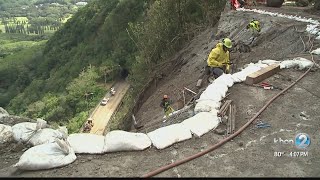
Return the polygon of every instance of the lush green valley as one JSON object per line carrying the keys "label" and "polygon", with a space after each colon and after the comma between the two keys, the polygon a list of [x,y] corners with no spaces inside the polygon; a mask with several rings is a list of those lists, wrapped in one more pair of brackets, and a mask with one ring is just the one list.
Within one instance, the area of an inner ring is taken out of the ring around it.
{"label": "lush green valley", "polygon": [[[0,61],[0,106],[5,107],[10,113],[27,116],[33,118],[43,118],[52,124],[67,124],[70,131],[75,132],[79,129],[87,117],[89,110],[93,108],[106,92],[105,88],[100,85],[107,81],[111,81],[116,78],[121,78],[121,73],[124,69],[129,71],[128,79],[133,87],[125,98],[123,111],[116,118],[121,119],[130,109],[134,103],[133,99],[142,89],[144,84],[156,75],[158,65],[179,50],[199,29],[214,25],[218,21],[221,11],[225,4],[225,0],[151,0],[91,0],[85,7],[80,9],[46,41],[46,37],[40,33],[35,36],[14,32],[15,37],[24,36],[19,40],[8,37],[4,38],[5,44],[0,47],[6,53]],[[112,128],[124,128],[122,122],[114,122]],[[31,45],[23,41],[30,37],[39,39],[30,39],[35,43]],[[88,99],[86,94],[94,94]]]}

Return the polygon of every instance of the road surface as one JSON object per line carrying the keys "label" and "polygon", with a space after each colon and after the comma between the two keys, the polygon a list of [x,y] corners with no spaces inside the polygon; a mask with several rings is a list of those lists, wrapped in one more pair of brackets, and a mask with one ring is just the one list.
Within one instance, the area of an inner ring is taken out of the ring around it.
{"label": "road surface", "polygon": [[125,81],[118,81],[114,86],[116,93],[114,96],[110,96],[109,92],[105,97],[110,98],[107,104],[103,106],[99,104],[97,108],[95,110],[92,115],[94,125],[90,132],[90,133],[99,135],[103,135],[105,128],[106,128],[109,121],[112,116],[117,109],[122,99],[128,90],[129,88],[129,84]]}

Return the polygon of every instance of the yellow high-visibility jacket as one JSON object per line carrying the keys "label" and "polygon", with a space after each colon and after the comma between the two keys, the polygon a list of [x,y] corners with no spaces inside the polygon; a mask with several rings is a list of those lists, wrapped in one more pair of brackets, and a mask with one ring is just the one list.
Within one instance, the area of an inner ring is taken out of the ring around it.
{"label": "yellow high-visibility jacket", "polygon": [[258,31],[259,33],[261,31],[260,24],[260,22],[255,20],[256,21],[251,21],[249,24],[250,28],[251,28]]}
{"label": "yellow high-visibility jacket", "polygon": [[229,58],[229,51],[225,52],[223,49],[223,45],[222,43],[218,43],[215,48],[211,51],[207,60],[207,65],[210,67],[218,67],[222,68],[225,64],[226,68],[227,73],[228,72],[230,71]]}

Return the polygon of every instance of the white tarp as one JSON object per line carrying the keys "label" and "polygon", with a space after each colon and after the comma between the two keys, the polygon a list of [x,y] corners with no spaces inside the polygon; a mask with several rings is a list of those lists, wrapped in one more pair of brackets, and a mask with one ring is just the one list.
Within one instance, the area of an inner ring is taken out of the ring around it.
{"label": "white tarp", "polygon": [[73,150],[65,141],[57,139],[56,142],[52,143],[43,144],[38,146],[35,146],[31,148],[24,152],[22,156],[20,158],[18,163],[13,166],[17,168],[24,170],[37,170],[48,169],[65,166],[75,161],[76,160],[76,156]]}
{"label": "white tarp", "polygon": [[15,141],[20,142],[24,142],[22,143],[28,142],[35,133],[42,128],[46,127],[46,121],[39,119],[38,118],[37,123],[33,123],[29,122],[19,123],[13,126],[12,125],[13,136],[15,140]]}
{"label": "white tarp", "polygon": [[201,112],[190,118],[183,121],[182,124],[192,132],[195,136],[200,137],[211,130],[216,128],[219,124],[221,120],[220,119],[217,115],[216,113],[202,112]]}
{"label": "white tarp", "polygon": [[174,124],[169,126],[163,127],[148,133],[148,137],[150,138],[153,145],[154,146],[158,149],[163,149],[175,143],[179,142],[192,138],[192,134],[191,134],[190,130],[185,127],[180,123],[178,124]]}
{"label": "white tarp", "polygon": [[78,154],[82,153],[89,154],[100,154],[104,153],[104,149],[103,151],[105,138],[104,136],[86,133],[79,133],[77,134],[70,134],[67,139],[67,140],[72,148],[73,148],[74,152]]}
{"label": "white tarp", "polygon": [[1,144],[13,141],[13,134],[11,126],[7,126],[7,125],[0,124],[0,144]]}
{"label": "white tarp", "polygon": [[138,151],[143,150],[151,146],[152,142],[151,141],[147,135],[143,133],[135,133],[118,130],[117,130],[109,132],[105,137],[104,150],[104,152],[110,152],[131,151]]}
{"label": "white tarp", "polygon": [[66,128],[65,127],[61,127],[57,130],[56,130],[48,128],[38,130],[34,135],[30,138],[29,143],[34,146],[39,145],[46,143],[54,143],[56,138],[61,139],[66,139],[68,133]]}

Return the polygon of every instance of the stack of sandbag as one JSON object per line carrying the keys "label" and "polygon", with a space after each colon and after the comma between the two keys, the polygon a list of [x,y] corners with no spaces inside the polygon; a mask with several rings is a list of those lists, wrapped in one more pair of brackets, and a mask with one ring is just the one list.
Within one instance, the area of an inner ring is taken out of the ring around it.
{"label": "stack of sandbag", "polygon": [[13,166],[15,167],[24,170],[37,170],[48,169],[65,166],[75,161],[76,160],[76,156],[72,148],[63,140],[56,139],[54,143],[48,143],[36,146],[33,147],[24,152],[22,156],[20,158],[18,163]]}
{"label": "stack of sandbag", "polygon": [[41,129],[46,127],[47,126],[47,122],[43,120],[39,119],[38,118],[37,123],[33,123],[29,122],[19,123],[13,126],[12,125],[13,136],[15,141],[24,143],[28,143],[32,136],[36,134],[37,131]]}
{"label": "stack of sandbag", "polygon": [[79,133],[77,134],[70,134],[67,139],[68,142],[74,151],[75,153],[80,154],[82,153],[87,154],[100,154],[104,153],[104,146],[105,138],[104,136],[86,133]]}
{"label": "stack of sandbag", "polygon": [[15,141],[23,143],[30,144],[34,146],[40,145],[46,143],[54,143],[56,138],[61,139],[67,139],[68,133],[67,128],[65,127],[58,127],[60,128],[56,130],[49,128],[45,128],[47,127],[47,123],[46,121],[41,119],[37,119],[37,123],[26,122],[17,124],[12,127],[13,135]]}
{"label": "stack of sandbag", "polygon": [[200,137],[211,130],[215,129],[219,124],[221,120],[220,119],[217,115],[216,113],[206,112],[201,112],[190,118],[185,120],[180,124],[182,124],[194,134],[195,136]]}
{"label": "stack of sandbag", "polygon": [[7,125],[0,124],[0,144],[3,144],[8,142],[12,142],[13,140],[13,132],[11,126],[7,126]]}
{"label": "stack of sandbag", "polygon": [[163,127],[148,133],[147,134],[151,141],[153,145],[154,146],[158,149],[163,149],[175,143],[179,142],[192,138],[192,135],[189,129],[184,126],[184,125],[180,123],[178,124],[174,124],[169,126]]}
{"label": "stack of sandbag", "polygon": [[147,135],[143,133],[135,133],[118,130],[116,130],[110,132],[106,134],[104,144],[104,152],[110,152],[131,151],[140,151],[145,149],[151,146],[151,141]]}
{"label": "stack of sandbag", "polygon": [[48,128],[40,129],[30,138],[29,143],[34,146],[39,145],[46,143],[50,143],[55,142],[55,140],[56,138],[61,139],[67,139],[68,135],[68,131],[66,127],[64,126],[65,127],[60,127],[56,130]]}

